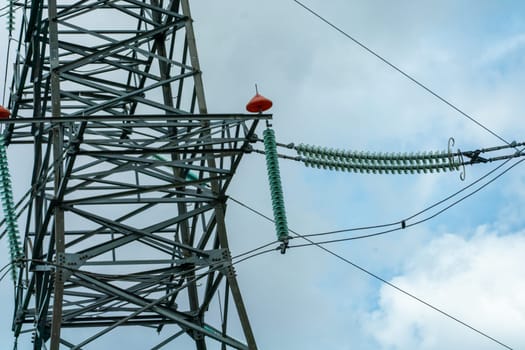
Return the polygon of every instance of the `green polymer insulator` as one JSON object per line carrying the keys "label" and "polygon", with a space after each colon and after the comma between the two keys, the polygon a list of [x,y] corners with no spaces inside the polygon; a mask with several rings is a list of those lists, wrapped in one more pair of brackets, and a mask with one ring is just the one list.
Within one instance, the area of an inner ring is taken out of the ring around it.
{"label": "green polymer insulator", "polygon": [[[355,151],[347,151],[339,149],[325,148],[300,144],[295,148],[299,155],[303,155],[304,159],[302,159],[306,166],[332,170],[360,173],[389,174],[406,174],[444,172],[458,170],[460,167],[460,163],[454,159],[451,161],[449,152],[443,151],[436,151],[413,153],[390,153]],[[0,165],[0,172],[3,170]]]}
{"label": "green polymer insulator", "polygon": [[326,149],[323,147],[317,147],[317,151],[316,151],[315,155],[317,158],[322,159],[324,158],[326,153]]}
{"label": "green polymer insulator", "polygon": [[359,161],[357,155],[357,151],[347,151],[345,157],[346,157],[350,159],[350,161],[358,162]]}
{"label": "green polymer insulator", "polygon": [[332,148],[328,148],[326,151],[326,159],[330,161],[334,161],[336,158],[335,153],[337,152]]}
{"label": "green polymer insulator", "polygon": [[350,154],[352,155],[349,155],[349,158],[353,161],[357,163],[361,162],[359,155],[359,152],[357,151],[355,151]]}
{"label": "green polymer insulator", "polygon": [[387,153],[387,158],[385,160],[385,164],[391,165],[396,163],[397,158],[395,153]]}
{"label": "green polymer insulator", "polygon": [[7,29],[9,33],[9,36],[11,36],[13,31],[15,30],[15,25],[14,6],[14,0],[9,0],[9,3],[8,8],[9,6],[8,12],[7,25]]}
{"label": "green polymer insulator", "polygon": [[328,160],[330,157],[330,149],[325,147],[323,147],[322,150],[322,152],[320,156],[321,159]]}
{"label": "green polymer insulator", "polygon": [[344,160],[345,156],[345,154],[344,150],[338,149],[336,149],[336,153],[335,155],[338,160]]}
{"label": "green polymer insulator", "polygon": [[399,156],[398,156],[399,154],[392,153],[392,156],[389,162],[390,162],[391,165],[399,165]]}
{"label": "green polymer insulator", "polygon": [[404,153],[403,156],[403,162],[406,166],[407,165],[411,163],[410,158],[408,153]]}
{"label": "green polymer insulator", "polygon": [[397,156],[397,164],[399,165],[403,165],[405,164],[404,155],[402,153],[398,153]]}
{"label": "green polymer insulator", "polygon": [[387,160],[388,153],[385,153],[383,156],[383,153],[379,152],[375,154],[374,153],[375,159],[375,163],[378,164],[385,164],[386,158]]}
{"label": "green polymer insulator", "polygon": [[[3,135],[0,135],[0,189],[2,206],[4,210],[4,214],[8,237],[9,249],[11,257],[11,262],[15,262],[22,257],[22,253],[18,229],[16,214],[14,206],[11,183],[8,166],[6,148]],[[16,270],[13,266],[12,271],[13,280],[16,280]]]}
{"label": "green polymer insulator", "polygon": [[[273,129],[267,128],[263,133],[264,142],[268,176],[270,188],[276,233],[279,240],[284,241],[288,239],[288,229],[282,188],[276,146],[275,135]],[[318,161],[316,165],[320,165]]]}
{"label": "green polymer insulator", "polygon": [[389,156],[387,163],[389,166],[396,165],[397,165],[398,159],[396,154],[394,153],[390,153]]}
{"label": "green polymer insulator", "polygon": [[370,154],[374,158],[372,159],[374,163],[379,164],[381,163],[382,159],[382,153],[380,152],[374,152]]}
{"label": "green polymer insulator", "polygon": [[308,146],[305,150],[306,155],[310,156],[311,157],[315,156],[315,152],[313,151],[315,151],[313,146]]}
{"label": "green polymer insulator", "polygon": [[435,164],[436,160],[436,158],[434,156],[434,152],[432,151],[430,151],[428,155],[428,160],[429,164]]}
{"label": "green polymer insulator", "polygon": [[337,150],[336,150],[332,148],[331,147],[328,151],[328,159],[333,160],[336,158]]}
{"label": "green polymer insulator", "polygon": [[303,144],[298,144],[300,145],[296,145],[294,149],[295,149],[295,150],[299,156],[303,156],[304,155],[303,150]]}
{"label": "green polymer insulator", "polygon": [[420,157],[422,164],[428,164],[428,157],[426,153],[427,152],[422,152],[421,154],[420,152]]}
{"label": "green polymer insulator", "polygon": [[305,145],[301,143],[297,145],[295,145],[295,150],[299,153],[297,154],[303,155],[304,153]]}

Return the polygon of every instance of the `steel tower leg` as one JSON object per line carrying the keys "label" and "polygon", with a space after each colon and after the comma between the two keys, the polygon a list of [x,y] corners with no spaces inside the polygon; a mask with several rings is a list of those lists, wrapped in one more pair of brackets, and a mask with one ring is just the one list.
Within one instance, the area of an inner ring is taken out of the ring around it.
{"label": "steel tower leg", "polygon": [[[207,109],[188,0],[147,0],[80,1],[50,0],[27,2],[9,106],[17,120],[6,129],[9,144],[33,144],[34,164],[29,200],[23,214],[26,219],[24,243],[28,261],[21,271],[19,283],[25,287],[16,296],[13,328],[16,336],[33,331],[33,349],[84,349],[103,343],[125,326],[140,329],[144,334],[153,331],[136,349],[159,349],[169,344],[187,346],[189,340],[197,349],[217,348],[256,349],[256,344],[232,263],[225,222],[226,192],[243,154],[249,151],[259,119],[269,119],[268,115],[209,115]],[[224,300],[219,299],[221,287],[224,291]]]}

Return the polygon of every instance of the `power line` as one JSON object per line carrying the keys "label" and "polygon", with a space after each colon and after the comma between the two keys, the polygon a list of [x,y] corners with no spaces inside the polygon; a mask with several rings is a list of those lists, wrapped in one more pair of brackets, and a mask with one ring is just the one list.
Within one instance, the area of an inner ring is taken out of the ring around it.
{"label": "power line", "polygon": [[[454,197],[480,182],[491,175],[495,172],[503,167],[513,159],[509,158],[499,165],[479,178],[475,181],[466,186],[441,200],[422,210],[405,219],[407,221],[412,219],[427,211],[428,211]],[[496,177],[497,178],[524,160],[520,160]],[[520,152],[523,152],[523,148]],[[492,179],[489,183],[493,181]]]}
{"label": "power line", "polygon": [[324,251],[359,270],[376,279],[387,285],[392,288],[421,303],[435,311],[464,326],[486,338],[508,349],[512,350],[511,347],[503,343],[492,337],[486,333],[478,329],[450,314],[424,300],[388,281],[373,273],[359,265],[330,250],[323,246],[314,242],[306,237],[301,237]]}
{"label": "power line", "polygon": [[439,215],[445,211],[456,205],[462,201],[466,199],[475,194],[493,182],[502,176],[516,166],[525,161],[525,159],[523,159],[516,162],[496,176],[496,177],[492,179],[482,186],[478,188],[472,192],[462,197],[456,201],[432,215],[426,218],[406,226],[409,227],[414,226],[420,224],[433,218]]}
{"label": "power line", "polygon": [[[519,160],[476,189],[448,205],[446,207],[431,215],[413,223],[408,223],[406,222],[442,204],[476,184],[490,175],[510,161],[510,159],[505,162],[480,178],[474,182],[442,200],[434,204],[403,220],[388,224],[379,225],[364,227],[343,229],[304,235],[302,237],[311,237],[331,235],[340,233],[372,229],[400,225],[396,228],[395,228],[370,234],[319,242],[316,243],[320,244],[327,244],[373,237],[382,235],[418,225],[434,218],[438,216],[480,191],[512,169],[524,161],[525,159]],[[309,244],[302,244],[304,245],[289,246],[292,247],[306,246]]]}
{"label": "power line", "polygon": [[[232,260],[240,258],[246,255],[251,254],[261,249],[263,249],[269,247],[269,246],[280,242],[276,240],[273,241],[262,245],[256,248],[250,250],[244,253],[236,255],[237,256],[232,257]],[[271,251],[281,249],[278,247],[276,248],[269,250]],[[254,256],[260,255],[262,253],[255,253],[258,255],[252,255]],[[246,258],[245,258],[241,260],[243,261],[248,259]],[[251,255],[250,255],[251,258],[253,256]],[[237,263],[241,261],[236,262]]]}
{"label": "power line", "polygon": [[[406,223],[413,219],[448,201],[453,198],[479,183],[509,163],[514,158],[509,158],[499,165],[468,185],[437,202],[404,219],[390,223],[341,229],[302,235],[302,237],[312,237],[332,235],[341,233],[350,232],[363,231],[397,226],[397,227],[378,232],[339,239],[317,242],[319,244],[325,244],[369,238],[383,235],[401,230],[408,227],[412,227],[432,219],[458,204],[486,187],[511,169],[520,164],[523,160],[518,161],[497,175],[492,179],[475,190],[457,200],[443,209],[429,216],[414,223]],[[273,222],[273,219],[241,202],[230,196],[229,198],[233,201],[269,221]],[[294,245],[293,247],[298,247],[307,246],[310,244]],[[523,148],[520,152],[519,153],[523,152]]]}
{"label": "power line", "polygon": [[[297,237],[303,239],[310,243],[308,246],[313,245],[332,255],[342,261],[348,264],[385,284],[394,289],[419,302],[437,312],[462,325],[484,337],[508,349],[512,350],[511,347],[492,337],[486,333],[478,329],[450,314],[424,300],[405,290],[377,275],[357,264],[330,250],[319,243],[315,242],[291,229],[288,230]],[[273,222],[272,219],[247,205],[229,196],[231,200],[270,221]],[[291,246],[288,248],[299,247],[297,246]],[[276,250],[273,249],[269,251]]]}
{"label": "power line", "polygon": [[405,77],[430,94],[453,109],[491,134],[508,145],[510,145],[509,142],[487,127],[470,115],[462,110],[458,107],[410,75],[370,48],[325,18],[309,7],[297,0],[291,0],[323,22],[374,56]]}

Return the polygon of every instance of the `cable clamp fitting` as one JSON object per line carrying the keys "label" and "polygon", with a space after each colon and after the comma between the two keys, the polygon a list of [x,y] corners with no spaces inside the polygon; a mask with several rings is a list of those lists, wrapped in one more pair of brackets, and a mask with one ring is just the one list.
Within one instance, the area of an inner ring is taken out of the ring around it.
{"label": "cable clamp fitting", "polygon": [[281,240],[281,245],[280,243],[279,247],[281,254],[285,254],[289,244],[289,239],[287,238],[285,238]]}

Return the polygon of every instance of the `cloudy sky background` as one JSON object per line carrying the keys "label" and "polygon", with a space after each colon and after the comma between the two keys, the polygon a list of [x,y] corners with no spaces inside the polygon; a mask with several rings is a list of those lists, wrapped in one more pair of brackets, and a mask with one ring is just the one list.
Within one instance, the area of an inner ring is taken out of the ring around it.
{"label": "cloudy sky background", "polygon": [[[225,1],[197,0],[191,2],[209,112],[243,112],[246,102],[254,95],[254,83],[258,83],[261,93],[274,101],[274,128],[279,142],[307,143],[353,150],[401,152],[446,150],[448,138],[452,136],[463,151],[503,144],[500,140],[468,120],[305,11],[291,0],[229,0]],[[525,348],[525,268],[521,261],[525,250],[525,180],[521,163],[484,189],[435,218],[405,230],[378,237],[325,246],[331,250],[515,349]],[[509,141],[525,141],[522,115],[525,105],[522,92],[525,78],[525,4],[517,1],[383,1],[303,0],[319,13]],[[290,249],[284,257],[278,253],[264,255],[237,265],[238,278],[260,349],[500,349],[504,348],[315,247]],[[461,182],[458,173],[415,175],[361,175],[306,168],[292,161],[280,162],[290,228],[302,234],[395,222],[406,218],[452,194],[494,169],[498,164],[467,166],[467,181]],[[271,206],[263,156],[254,153],[245,157],[230,190],[230,196],[270,216]],[[233,256],[275,239],[274,225],[230,201],[227,217]],[[1,282],[0,293],[4,301],[0,318],[0,341],[11,345],[11,284],[7,278]],[[14,188],[19,194],[28,187],[20,178],[27,168],[13,160]],[[130,332],[126,337],[129,349],[142,349]],[[324,238],[345,238],[365,232],[354,232]],[[7,40],[1,39],[0,50],[5,56]],[[434,214],[440,207],[417,218]],[[291,245],[305,242],[297,239]]]}

